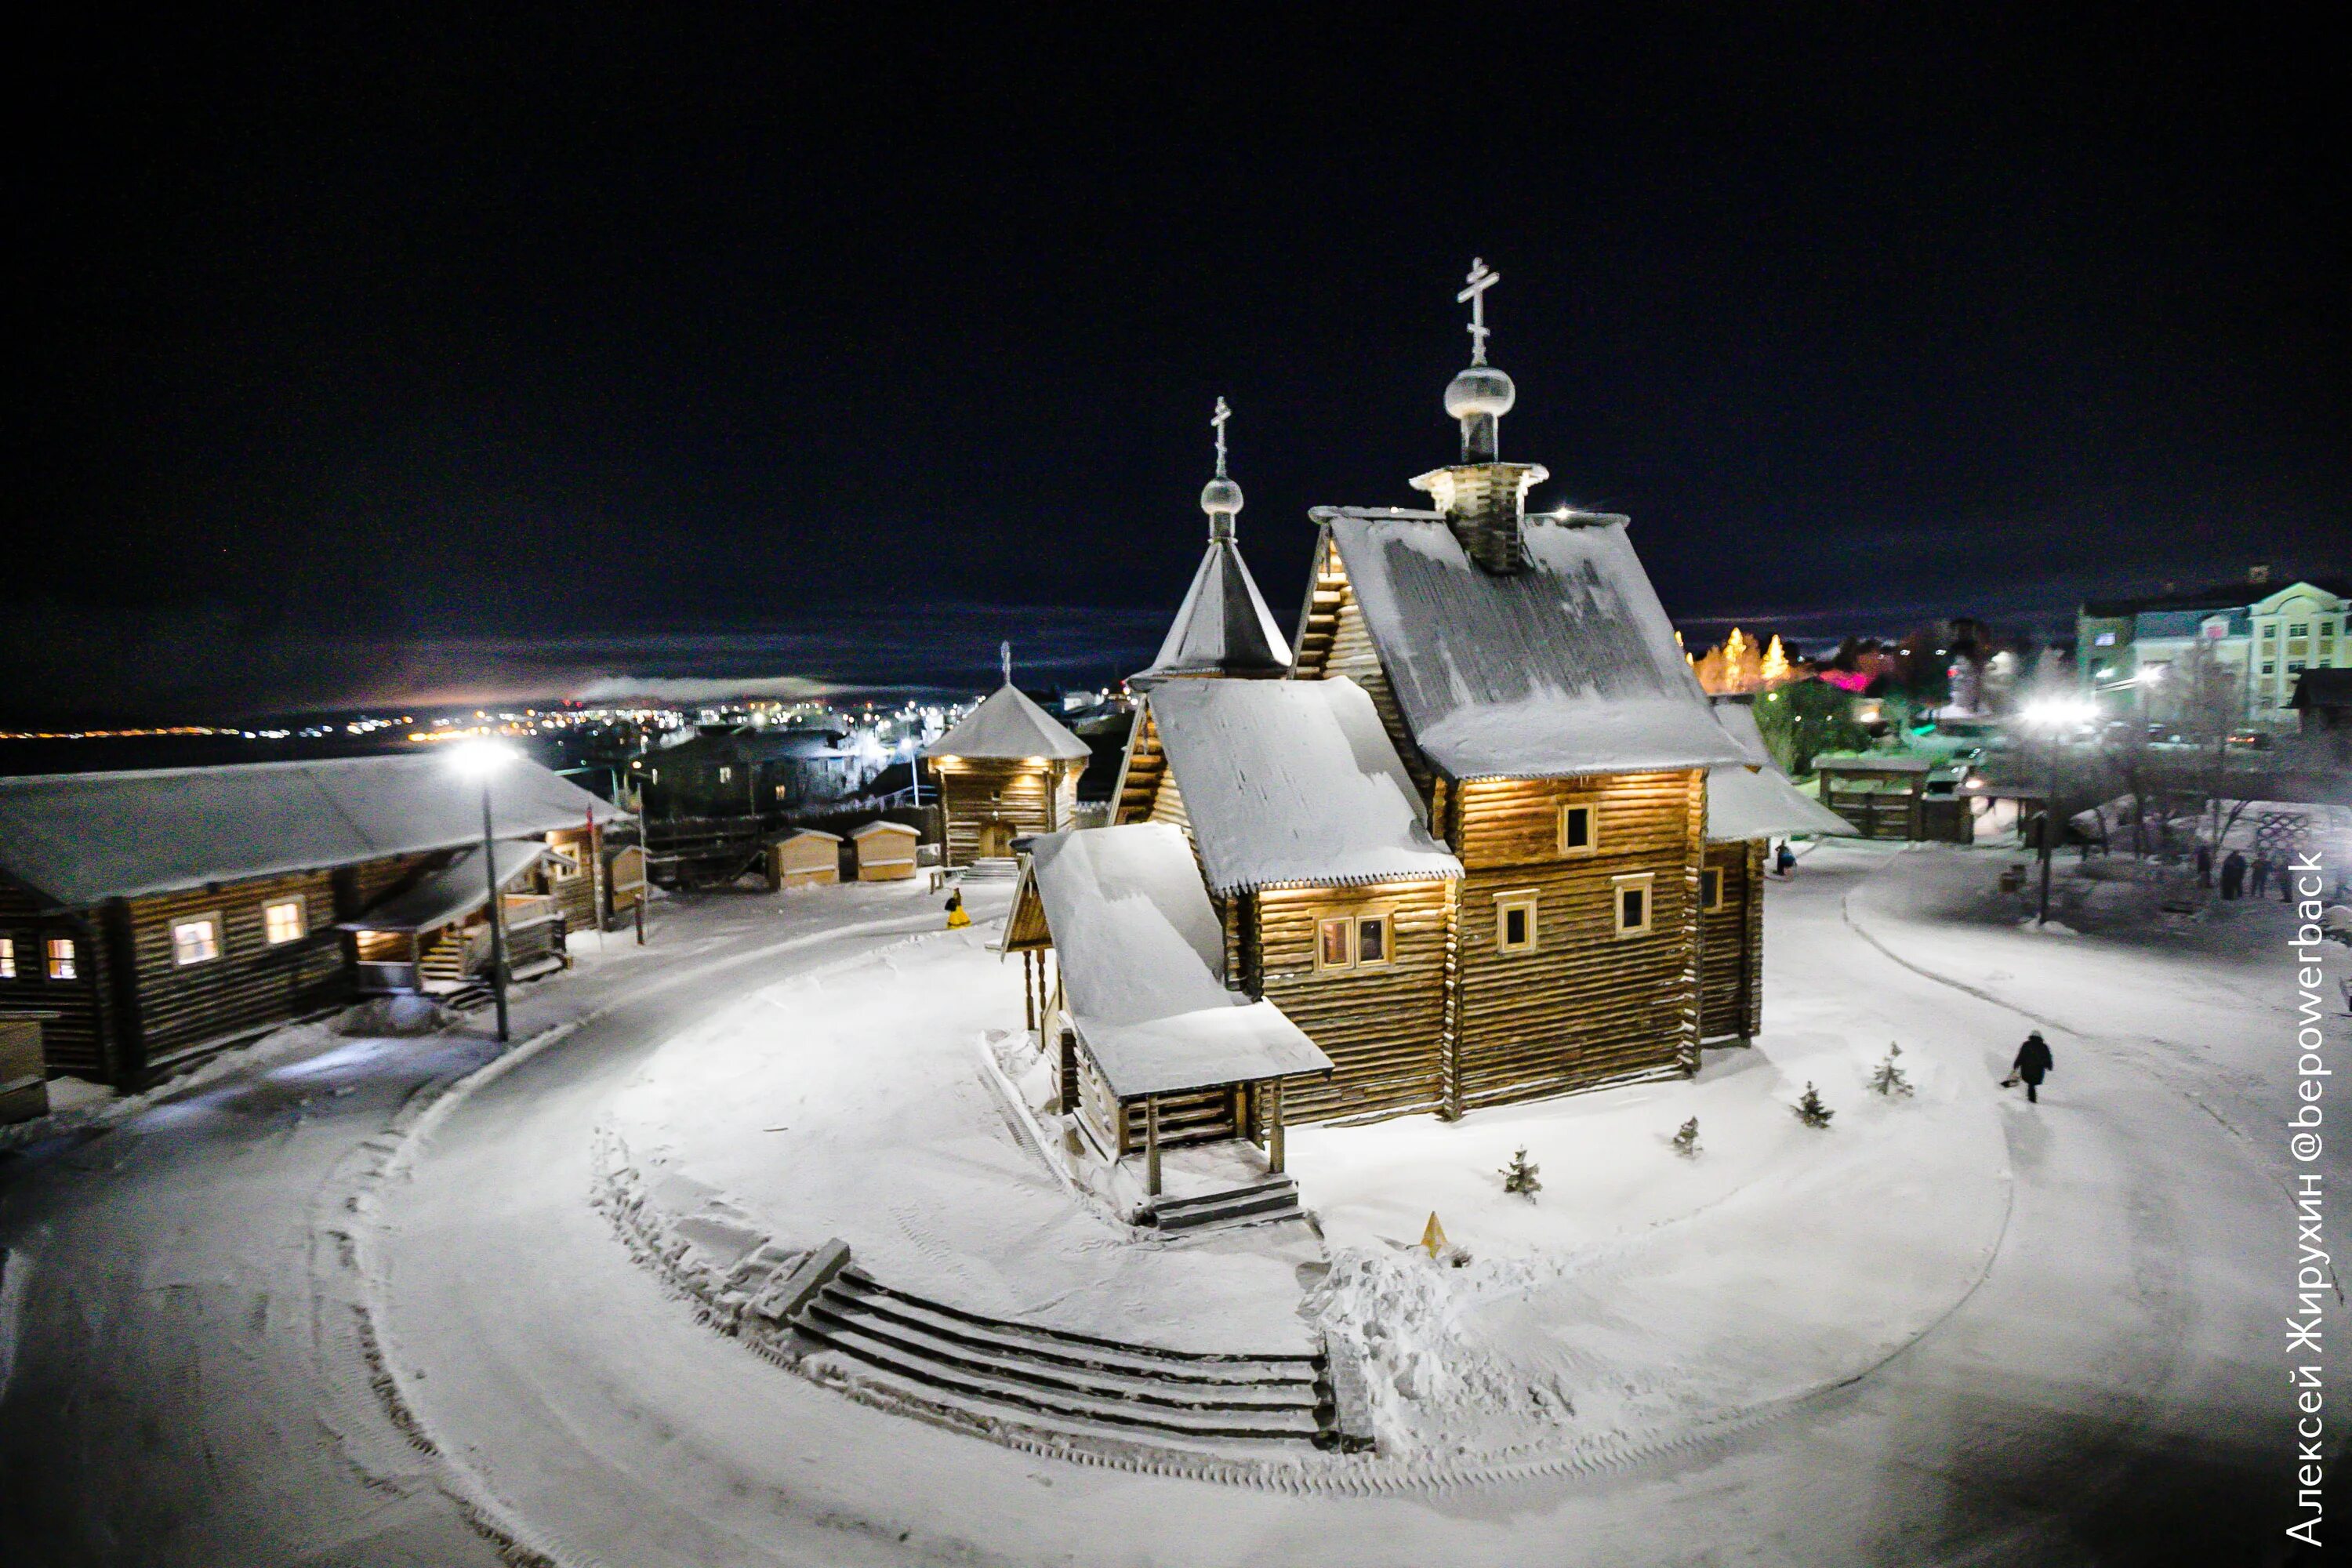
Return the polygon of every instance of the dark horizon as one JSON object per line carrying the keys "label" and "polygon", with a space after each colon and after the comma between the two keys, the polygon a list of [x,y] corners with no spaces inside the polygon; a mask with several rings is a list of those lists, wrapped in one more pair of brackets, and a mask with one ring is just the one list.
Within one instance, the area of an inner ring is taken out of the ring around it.
{"label": "dark horizon", "polygon": [[[1485,16],[1390,32],[1163,20],[1148,35],[991,21],[835,37],[755,17],[684,25],[619,9],[465,27],[326,11],[247,30],[163,21],[133,34],[50,32],[21,182],[31,408],[17,423],[12,567],[0,594],[0,720],[205,719],[455,692],[548,696],[601,674],[805,677],[853,685],[962,687],[984,679],[1005,636],[1030,667],[1090,684],[1148,657],[1199,555],[1212,399],[1229,397],[1243,549],[1280,616],[1299,602],[1313,504],[1414,504],[1405,479],[1454,454],[1438,396],[1467,349],[1454,291],[1474,253],[1496,267],[1493,354],[1520,389],[1502,446],[1554,474],[1530,500],[1619,510],[1676,620],[1835,637],[1965,614],[2046,633],[2085,595],[2340,567],[2352,469],[2336,42],[2272,19],[1640,16],[1601,10],[1547,34]],[[1449,111],[1474,79],[1496,96],[1477,115]]]}

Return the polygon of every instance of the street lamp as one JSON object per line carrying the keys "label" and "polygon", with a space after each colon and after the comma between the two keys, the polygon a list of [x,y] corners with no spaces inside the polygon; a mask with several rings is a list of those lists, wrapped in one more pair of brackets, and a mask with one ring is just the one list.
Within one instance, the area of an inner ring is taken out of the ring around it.
{"label": "street lamp", "polygon": [[2047,732],[2049,752],[2048,785],[2039,832],[2040,847],[2039,906],[2037,925],[2047,925],[2053,848],[2053,822],[2058,807],[2060,735],[2089,720],[2096,713],[2096,704],[2084,700],[2053,698],[2028,704],[2021,714],[2029,726]]}
{"label": "street lamp", "polygon": [[497,773],[517,758],[513,750],[492,740],[465,742],[456,750],[456,761],[460,771],[479,780],[482,825],[482,844],[491,931],[491,966],[496,1011],[497,1037],[502,1044],[509,1039],[508,991],[509,978],[499,883],[496,864],[492,816],[492,782]]}

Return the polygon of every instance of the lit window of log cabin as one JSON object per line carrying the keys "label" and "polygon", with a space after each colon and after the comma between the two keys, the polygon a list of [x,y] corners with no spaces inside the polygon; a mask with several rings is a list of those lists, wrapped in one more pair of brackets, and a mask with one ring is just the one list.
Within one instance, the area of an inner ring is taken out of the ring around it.
{"label": "lit window of log cabin", "polygon": [[47,973],[49,979],[55,981],[67,981],[78,978],[78,957],[75,941],[70,938],[49,938],[47,943]]}
{"label": "lit window of log cabin", "polygon": [[1578,797],[1565,803],[1559,807],[1558,846],[1561,856],[1586,856],[1597,852],[1600,818],[1598,801],[1591,797]]}
{"label": "lit window of log cabin", "polygon": [[1532,890],[1496,895],[1497,949],[1508,952],[1527,952],[1536,950],[1538,934],[1538,898]]}
{"label": "lit window of log cabin", "polygon": [[270,902],[265,905],[263,910],[265,943],[274,946],[299,940],[307,934],[307,912],[303,901],[299,898]]}
{"label": "lit window of log cabin", "polygon": [[172,934],[174,965],[185,967],[217,960],[222,954],[222,933],[221,916],[216,911],[172,923]]}
{"label": "lit window of log cabin", "polygon": [[1370,967],[1385,967],[1394,960],[1392,910],[1355,911],[1319,918],[1317,929],[1316,969],[1321,973],[1346,972]]}
{"label": "lit window of log cabin", "polygon": [[1615,908],[1615,931],[1621,936],[1644,934],[1651,931],[1654,910],[1654,873],[1640,873],[1617,876],[1612,879]]}
{"label": "lit window of log cabin", "polygon": [[15,979],[17,973],[14,938],[0,937],[0,979]]}

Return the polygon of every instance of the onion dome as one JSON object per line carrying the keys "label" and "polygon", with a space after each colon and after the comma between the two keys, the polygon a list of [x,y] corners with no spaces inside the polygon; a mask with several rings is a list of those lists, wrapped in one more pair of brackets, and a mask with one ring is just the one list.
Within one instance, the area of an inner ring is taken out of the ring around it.
{"label": "onion dome", "polygon": [[1498,368],[1482,363],[1466,367],[1453,379],[1444,393],[1444,408],[1449,416],[1461,420],[1481,416],[1499,416],[1509,412],[1515,404],[1516,389],[1509,376]]}

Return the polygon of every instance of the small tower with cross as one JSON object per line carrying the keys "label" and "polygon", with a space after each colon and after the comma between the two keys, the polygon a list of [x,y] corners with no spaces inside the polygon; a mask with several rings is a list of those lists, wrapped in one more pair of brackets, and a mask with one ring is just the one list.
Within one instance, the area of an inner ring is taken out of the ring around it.
{"label": "small tower with cross", "polygon": [[1448,385],[1443,401],[1447,414],[1458,422],[1461,434],[1461,463],[1417,477],[1412,484],[1431,494],[1471,558],[1485,570],[1498,576],[1516,574],[1522,565],[1521,516],[1528,489],[1549,476],[1540,465],[1503,463],[1499,456],[1499,419],[1515,405],[1516,390],[1510,376],[1487,363],[1486,293],[1501,278],[1480,258],[1475,258],[1456,301],[1470,306],[1471,362]]}
{"label": "small tower with cross", "polygon": [[1175,677],[1275,678],[1287,673],[1290,662],[1289,640],[1273,616],[1241,556],[1234,521],[1244,505],[1242,489],[1228,474],[1227,426],[1233,413],[1224,397],[1219,396],[1210,422],[1214,432],[1215,472],[1201,492],[1200,504],[1209,520],[1209,546],[1153,664],[1129,679],[1139,690]]}

